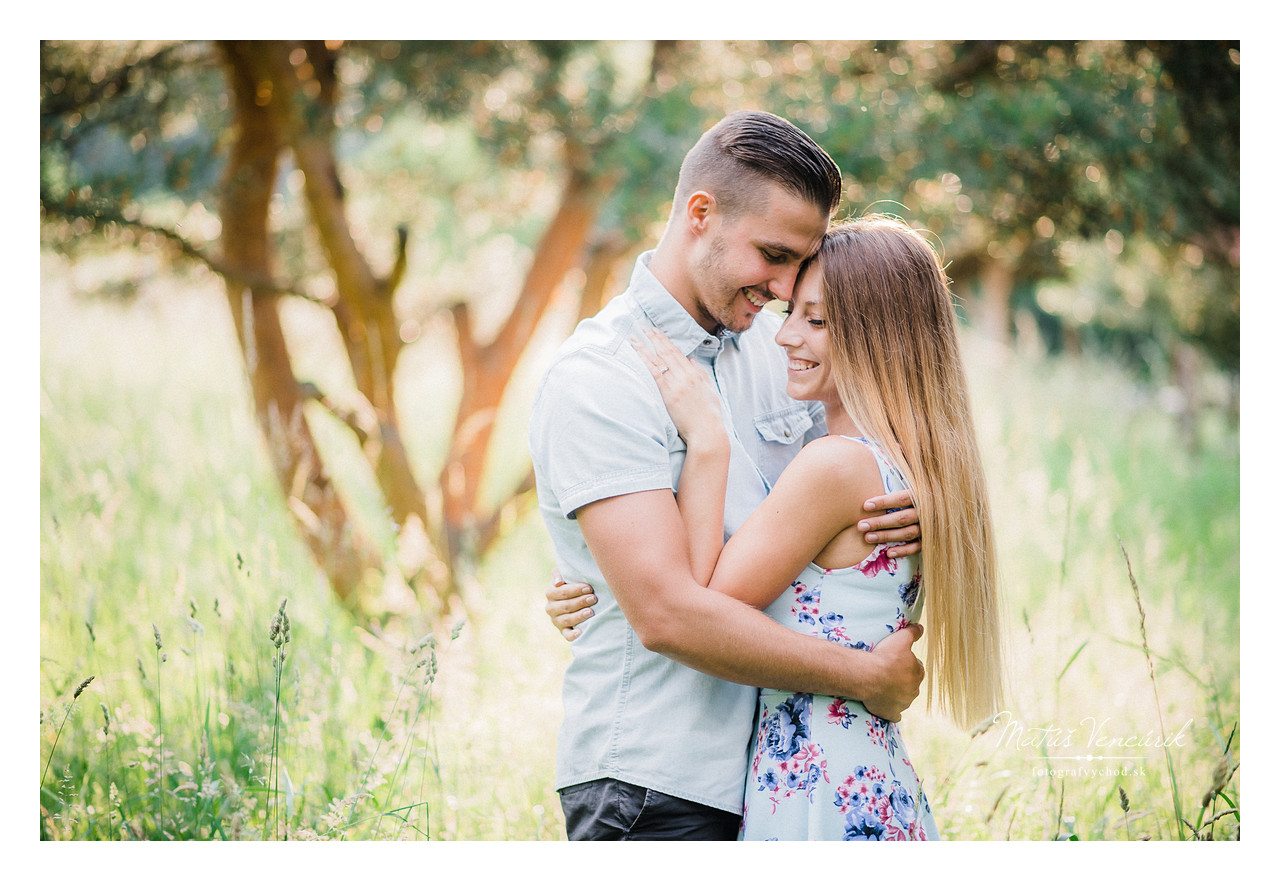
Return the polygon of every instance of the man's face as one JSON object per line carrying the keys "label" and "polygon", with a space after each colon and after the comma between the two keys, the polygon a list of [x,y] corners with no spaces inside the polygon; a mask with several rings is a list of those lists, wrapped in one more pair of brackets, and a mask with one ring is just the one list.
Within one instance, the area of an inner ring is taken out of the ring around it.
{"label": "man's face", "polygon": [[695,318],[708,331],[719,325],[735,332],[745,331],[764,306],[773,299],[789,300],[801,263],[816,251],[828,226],[828,215],[820,208],[774,183],[762,189],[760,201],[735,218],[717,212],[704,238],[702,250],[695,263]]}

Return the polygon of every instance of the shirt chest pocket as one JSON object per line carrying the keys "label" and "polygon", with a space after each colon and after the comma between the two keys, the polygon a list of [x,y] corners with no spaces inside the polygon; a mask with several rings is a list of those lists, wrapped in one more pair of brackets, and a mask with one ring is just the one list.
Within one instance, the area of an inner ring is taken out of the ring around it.
{"label": "shirt chest pocket", "polygon": [[812,418],[803,403],[791,406],[754,417],[756,450],[752,450],[758,466],[771,486],[782,471],[798,452],[805,436],[813,426]]}

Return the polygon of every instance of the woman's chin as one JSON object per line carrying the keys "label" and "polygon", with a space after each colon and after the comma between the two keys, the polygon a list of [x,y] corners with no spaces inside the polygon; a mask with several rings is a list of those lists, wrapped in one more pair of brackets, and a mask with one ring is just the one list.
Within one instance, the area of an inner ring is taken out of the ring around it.
{"label": "woman's chin", "polygon": [[813,393],[813,390],[802,385],[792,382],[788,382],[785,390],[788,396],[795,400],[802,401],[809,401],[817,399]]}

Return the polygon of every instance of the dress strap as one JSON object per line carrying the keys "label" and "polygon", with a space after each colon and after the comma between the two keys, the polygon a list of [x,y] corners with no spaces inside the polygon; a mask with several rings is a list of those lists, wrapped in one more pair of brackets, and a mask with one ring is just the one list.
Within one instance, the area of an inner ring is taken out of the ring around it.
{"label": "dress strap", "polygon": [[907,482],[881,445],[875,440],[860,436],[838,435],[841,437],[864,445],[872,452],[876,460],[886,492],[895,492],[901,490],[909,489]]}

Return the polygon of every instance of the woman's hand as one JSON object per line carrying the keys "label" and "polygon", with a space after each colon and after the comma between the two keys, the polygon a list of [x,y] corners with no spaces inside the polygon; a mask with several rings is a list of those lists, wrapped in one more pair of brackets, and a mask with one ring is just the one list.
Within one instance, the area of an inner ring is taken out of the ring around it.
{"label": "woman's hand", "polygon": [[631,342],[657,383],[668,412],[680,435],[689,446],[728,443],[721,416],[721,405],[709,374],[694,364],[679,351],[662,332],[652,329],[645,330],[649,345],[633,337]]}
{"label": "woman's hand", "polygon": [[566,641],[572,642],[581,634],[578,625],[595,615],[591,607],[596,604],[597,600],[592,587],[585,583],[567,583],[563,581],[558,570],[552,570],[552,584],[546,592],[547,602],[545,609],[548,616]]}

